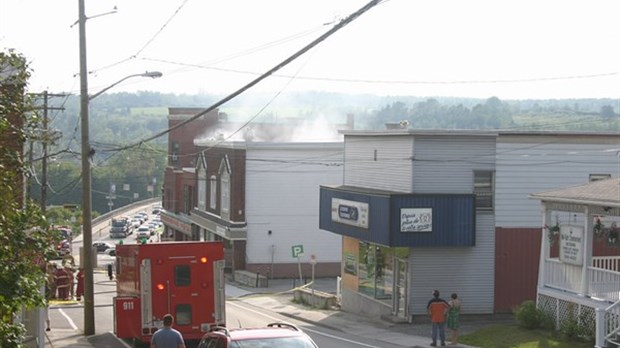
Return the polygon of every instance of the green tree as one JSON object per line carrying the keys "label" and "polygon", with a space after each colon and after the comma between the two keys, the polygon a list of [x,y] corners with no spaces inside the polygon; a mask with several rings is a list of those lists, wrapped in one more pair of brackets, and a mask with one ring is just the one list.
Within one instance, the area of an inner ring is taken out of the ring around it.
{"label": "green tree", "polygon": [[609,105],[603,105],[601,108],[600,113],[602,117],[608,120],[612,119],[615,115],[614,109],[613,106]]}
{"label": "green tree", "polygon": [[26,117],[31,109],[29,101],[23,95],[30,73],[24,57],[11,50],[7,52],[0,52],[0,273],[0,341],[3,347],[22,347],[26,333],[24,325],[16,318],[23,308],[30,309],[43,306],[45,300],[38,291],[44,283],[44,266],[47,258],[54,252],[55,236],[47,232],[45,219],[37,205],[31,201],[23,201],[23,178],[25,171],[21,152],[23,143],[29,138],[37,122],[34,117]]}

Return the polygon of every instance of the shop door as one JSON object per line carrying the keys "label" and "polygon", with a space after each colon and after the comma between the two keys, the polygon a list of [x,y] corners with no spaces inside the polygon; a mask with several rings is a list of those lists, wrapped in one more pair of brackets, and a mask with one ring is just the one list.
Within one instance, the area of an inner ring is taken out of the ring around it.
{"label": "shop door", "polygon": [[394,257],[394,279],[392,303],[392,315],[395,317],[409,320],[408,307],[408,291],[407,287],[408,281],[408,261],[405,259]]}

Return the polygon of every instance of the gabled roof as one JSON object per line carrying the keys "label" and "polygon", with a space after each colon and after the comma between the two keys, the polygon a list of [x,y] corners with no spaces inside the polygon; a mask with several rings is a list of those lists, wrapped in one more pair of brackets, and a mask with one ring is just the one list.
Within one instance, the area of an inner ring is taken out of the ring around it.
{"label": "gabled roof", "polygon": [[537,193],[530,195],[531,198],[539,199],[543,201],[571,203],[594,205],[606,207],[620,207],[620,178],[610,178],[612,179],[601,180],[581,185],[555,190]]}

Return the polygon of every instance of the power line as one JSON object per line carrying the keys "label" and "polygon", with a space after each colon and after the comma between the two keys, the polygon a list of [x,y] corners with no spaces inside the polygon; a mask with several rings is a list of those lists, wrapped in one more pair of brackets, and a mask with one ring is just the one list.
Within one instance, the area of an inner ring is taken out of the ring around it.
{"label": "power line", "polygon": [[241,88],[202,111],[186,120],[185,120],[166,130],[128,146],[118,148],[114,150],[121,150],[130,148],[163,136],[171,131],[191,122],[216,109],[227,102],[241,94],[272,74],[290,63],[320,43],[327,38],[335,33],[370,9],[378,4],[382,0],[372,0],[362,8],[341,21],[331,29],[277,65]]}
{"label": "power line", "polygon": [[89,71],[89,73],[92,73],[110,68],[121,64],[125,62],[135,58],[153,42],[163,31],[167,26],[181,10],[189,0],[184,0],[180,6],[176,10],[168,19],[156,33],[141,47],[136,53],[129,57],[115,63],[93,70]]}
{"label": "power line", "polygon": [[[604,72],[599,73],[576,75],[554,76],[514,79],[465,80],[385,80],[361,79],[351,79],[328,77],[298,76],[294,78],[300,80],[304,80],[330,82],[356,83],[373,84],[388,84],[395,85],[399,84],[406,85],[447,85],[470,84],[507,84],[520,83],[543,82],[582,79],[590,79],[620,75],[620,72]],[[170,64],[195,68],[248,75],[260,75],[261,73],[253,71],[216,67],[199,64],[186,63],[162,59],[152,58],[143,58],[141,59]],[[291,78],[293,75],[277,74],[273,74],[272,77],[285,78]]]}

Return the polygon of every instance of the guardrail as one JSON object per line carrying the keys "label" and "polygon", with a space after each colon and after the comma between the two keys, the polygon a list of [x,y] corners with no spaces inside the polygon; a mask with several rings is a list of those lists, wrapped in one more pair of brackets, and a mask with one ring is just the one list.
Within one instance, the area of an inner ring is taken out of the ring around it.
{"label": "guardrail", "polygon": [[157,203],[161,203],[161,197],[155,197],[157,198],[152,198],[144,200],[131,203],[122,207],[103,214],[92,220],[92,226],[103,221],[110,219],[114,216],[116,216],[125,212],[133,210],[140,206]]}

